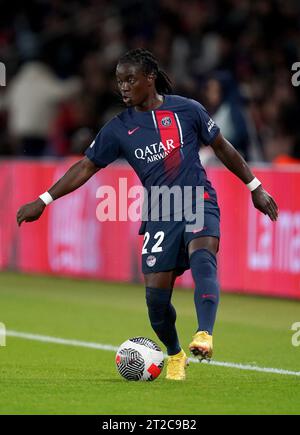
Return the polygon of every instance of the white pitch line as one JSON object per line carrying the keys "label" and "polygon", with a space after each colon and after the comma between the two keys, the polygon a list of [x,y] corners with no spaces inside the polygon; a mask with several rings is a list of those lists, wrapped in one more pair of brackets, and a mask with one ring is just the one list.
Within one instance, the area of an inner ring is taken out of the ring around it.
{"label": "white pitch line", "polygon": [[117,351],[118,347],[97,343],[87,342],[76,340],[70,339],[66,339],[55,337],[40,335],[39,334],[25,333],[11,330],[7,330],[6,335],[8,336],[43,342],[73,346],[80,347],[84,347],[96,349],[100,350],[113,351]]}
{"label": "white pitch line", "polygon": [[[88,342],[78,340],[66,339],[61,338],[29,333],[25,333],[11,330],[7,330],[6,333],[7,336],[36,341],[48,343],[60,344],[64,345],[89,348],[108,351],[117,351],[118,347],[116,346],[98,343]],[[253,371],[273,374],[284,375],[296,376],[300,377],[300,371],[294,371],[276,368],[254,366],[252,365],[246,365],[237,363],[214,361],[209,362],[211,363],[207,363],[208,366],[212,365],[221,367],[232,368],[249,371]],[[199,360],[195,358],[189,358],[189,362],[195,363],[199,363]]]}

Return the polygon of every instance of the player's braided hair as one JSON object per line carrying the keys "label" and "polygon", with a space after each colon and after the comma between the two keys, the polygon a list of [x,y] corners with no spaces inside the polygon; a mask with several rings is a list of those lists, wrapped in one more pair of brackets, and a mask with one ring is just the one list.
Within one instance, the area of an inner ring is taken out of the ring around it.
{"label": "player's braided hair", "polygon": [[149,51],[142,48],[138,48],[127,51],[119,60],[119,63],[125,63],[136,64],[141,65],[142,71],[146,74],[154,73],[156,75],[155,84],[156,89],[158,93],[163,94],[171,94],[173,91],[172,87],[172,83],[170,79],[166,73],[160,69],[159,70],[158,62],[154,55]]}

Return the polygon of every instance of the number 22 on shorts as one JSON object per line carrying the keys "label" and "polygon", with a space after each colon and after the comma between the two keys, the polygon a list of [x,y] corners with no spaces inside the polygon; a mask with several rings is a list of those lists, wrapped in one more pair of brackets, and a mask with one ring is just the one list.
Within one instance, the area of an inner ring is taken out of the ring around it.
{"label": "number 22 on shorts", "polygon": [[[165,235],[163,231],[158,231],[154,236],[154,240],[158,240],[157,241],[153,246],[150,252],[152,253],[156,253],[164,251],[161,245],[164,239]],[[144,238],[144,242],[142,250],[142,254],[148,254],[147,246],[149,242],[150,238],[150,233],[148,232],[146,232]]]}

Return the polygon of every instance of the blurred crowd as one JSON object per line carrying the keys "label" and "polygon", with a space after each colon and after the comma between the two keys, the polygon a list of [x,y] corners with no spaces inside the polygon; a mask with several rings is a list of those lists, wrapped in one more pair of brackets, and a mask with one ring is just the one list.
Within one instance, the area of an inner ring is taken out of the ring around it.
{"label": "blurred crowd", "polygon": [[[285,163],[300,163],[300,87],[292,85],[292,65],[300,60],[300,0],[38,0],[21,2],[0,0],[0,61],[6,65],[6,87],[0,87],[0,155],[31,157],[81,154],[105,122],[123,108],[116,87],[114,73],[117,60],[128,48],[145,47],[154,52],[162,67],[170,76],[174,83],[174,92],[200,101],[206,106],[228,140],[250,161]],[[203,159],[213,160],[209,150],[204,150]]]}

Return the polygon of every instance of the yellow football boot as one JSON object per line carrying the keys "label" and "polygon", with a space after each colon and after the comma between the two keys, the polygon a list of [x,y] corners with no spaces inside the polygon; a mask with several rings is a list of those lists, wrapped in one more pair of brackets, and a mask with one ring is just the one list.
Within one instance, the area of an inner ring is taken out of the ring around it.
{"label": "yellow football boot", "polygon": [[188,365],[188,359],[184,351],[182,349],[178,354],[174,355],[168,357],[167,364],[167,370],[166,379],[173,380],[185,380],[186,376],[185,370],[187,365]]}
{"label": "yellow football boot", "polygon": [[189,349],[193,355],[197,357],[201,362],[204,358],[206,360],[210,360],[212,356],[213,348],[213,339],[212,335],[209,335],[207,331],[198,331],[194,336],[192,341],[189,346]]}

